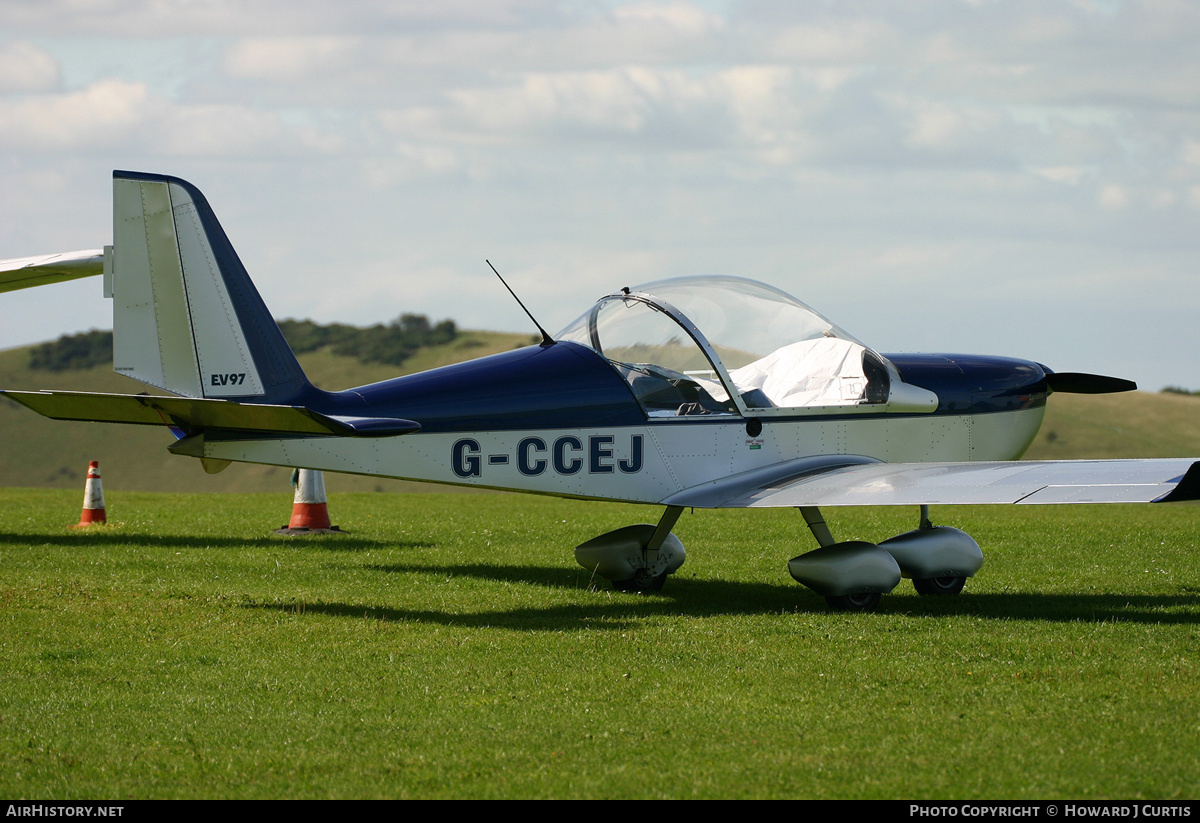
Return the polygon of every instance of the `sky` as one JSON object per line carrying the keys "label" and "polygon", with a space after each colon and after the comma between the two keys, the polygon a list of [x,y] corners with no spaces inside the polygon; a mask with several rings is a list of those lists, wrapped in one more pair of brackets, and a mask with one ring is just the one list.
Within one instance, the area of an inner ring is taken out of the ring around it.
{"label": "sky", "polygon": [[[1033,359],[1057,371],[1085,371],[1133,378],[1145,390],[1200,385],[1200,4],[1186,0],[950,0],[587,2],[524,0],[331,3],[319,0],[0,0],[0,259],[98,247],[111,242],[111,171],[125,169],[181,176],[203,190],[275,316],[370,325],[415,312],[470,328],[536,332],[484,262],[491,260],[551,334],[607,293],[664,277],[720,273],[762,280],[795,295],[877,350],[980,353]],[[99,277],[0,295],[0,349],[112,324]]]}

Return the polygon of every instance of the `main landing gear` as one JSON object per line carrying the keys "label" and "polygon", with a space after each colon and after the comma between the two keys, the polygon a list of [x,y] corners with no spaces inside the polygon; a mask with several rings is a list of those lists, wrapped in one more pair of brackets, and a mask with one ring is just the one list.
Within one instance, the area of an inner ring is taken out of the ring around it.
{"label": "main landing gear", "polygon": [[967,578],[974,575],[983,564],[983,556],[978,544],[966,533],[950,527],[933,526],[929,519],[927,506],[921,506],[919,528],[884,541],[878,545],[861,541],[835,542],[817,507],[800,507],[801,513],[821,547],[791,560],[788,565],[793,578],[825,598],[831,608],[842,611],[867,611],[876,608],[882,595],[891,591],[903,577],[911,579],[917,592],[923,595],[956,595],[962,591]]}
{"label": "main landing gear", "polygon": [[[967,578],[979,571],[984,559],[977,543],[963,531],[930,523],[927,506],[922,506],[918,528],[876,544],[863,541],[836,542],[817,507],[799,507],[820,547],[790,560],[787,564],[792,577],[824,598],[832,609],[840,611],[871,611],[878,606],[881,596],[893,590],[903,577],[911,579],[917,592],[923,595],[959,595]],[[686,559],[684,547],[671,531],[684,509],[670,505],[656,525],[642,524],[623,527],[599,536],[576,547],[575,556],[581,566],[610,581],[618,592],[657,592]]]}

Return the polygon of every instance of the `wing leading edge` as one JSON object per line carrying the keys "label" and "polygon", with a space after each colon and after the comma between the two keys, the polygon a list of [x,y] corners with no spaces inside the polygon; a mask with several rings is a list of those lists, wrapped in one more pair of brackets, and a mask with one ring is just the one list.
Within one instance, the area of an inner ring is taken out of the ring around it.
{"label": "wing leading edge", "polygon": [[1031,461],[959,463],[882,463],[865,457],[834,456],[796,461],[683,490],[661,502],[672,506],[716,508],[887,505],[1122,503],[1170,502],[1200,499],[1200,462],[1186,459]]}

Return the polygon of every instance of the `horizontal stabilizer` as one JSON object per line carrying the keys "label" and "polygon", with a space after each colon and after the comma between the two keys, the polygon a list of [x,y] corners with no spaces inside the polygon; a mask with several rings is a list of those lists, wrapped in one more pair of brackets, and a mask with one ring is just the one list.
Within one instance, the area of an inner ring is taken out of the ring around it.
{"label": "horizontal stabilizer", "polygon": [[1066,372],[1058,373],[1048,372],[1045,376],[1047,385],[1052,392],[1087,394],[1095,394],[1114,393],[1137,390],[1137,386],[1135,382],[1120,378],[1083,373]]}
{"label": "horizontal stabilizer", "polygon": [[395,436],[418,431],[421,424],[407,419],[325,415],[306,407],[242,403],[220,400],[139,395],[126,395],[72,392],[42,392],[2,391],[3,395],[47,417],[63,420],[175,426],[189,433],[209,429],[276,434],[373,437]]}
{"label": "horizontal stabilizer", "polygon": [[102,249],[87,250],[5,260],[0,260],[0,293],[102,274],[104,267],[104,254]]}

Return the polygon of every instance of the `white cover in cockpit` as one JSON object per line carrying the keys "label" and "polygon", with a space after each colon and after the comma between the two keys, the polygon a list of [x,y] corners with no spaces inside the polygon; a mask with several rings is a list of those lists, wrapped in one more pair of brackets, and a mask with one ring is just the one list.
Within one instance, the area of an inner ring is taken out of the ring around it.
{"label": "white cover in cockpit", "polygon": [[863,345],[831,336],[790,344],[729,373],[741,395],[758,388],[778,407],[801,407],[857,404],[862,400],[867,382],[863,367]]}

